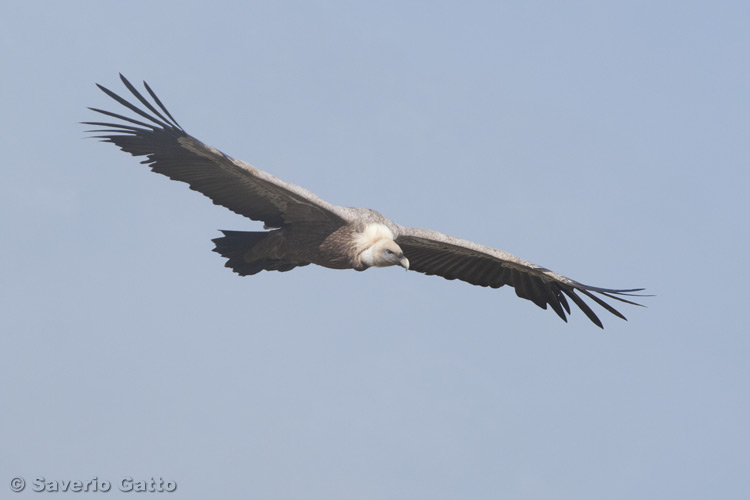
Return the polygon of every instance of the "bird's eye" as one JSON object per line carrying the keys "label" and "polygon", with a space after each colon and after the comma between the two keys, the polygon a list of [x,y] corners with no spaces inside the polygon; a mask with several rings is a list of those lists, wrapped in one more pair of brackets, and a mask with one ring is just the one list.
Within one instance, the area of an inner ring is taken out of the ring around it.
{"label": "bird's eye", "polygon": [[394,253],[389,249],[386,249],[385,253],[389,255]]}

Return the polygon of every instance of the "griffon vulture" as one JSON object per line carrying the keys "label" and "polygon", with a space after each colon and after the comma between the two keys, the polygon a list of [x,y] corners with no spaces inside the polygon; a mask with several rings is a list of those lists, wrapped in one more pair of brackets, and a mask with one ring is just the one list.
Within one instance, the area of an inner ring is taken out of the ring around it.
{"label": "griffon vulture", "polygon": [[571,311],[568,298],[597,326],[602,327],[601,320],[576,292],[583,294],[611,313],[623,319],[623,315],[597,295],[635,305],[641,305],[624,298],[644,289],[611,289],[588,286],[499,250],[429,230],[401,226],[371,209],[336,206],[325,201],[306,189],[281,180],[242,161],[233,158],[187,134],[145,82],[144,87],[153,100],[153,105],[121,74],[122,83],[145,108],[139,108],[103,86],[97,85],[103,92],[147,121],[142,121],[101,109],[88,108],[120,122],[83,122],[103,129],[88,131],[103,134],[92,137],[114,144],[127,153],[147,157],[142,162],[156,172],[189,184],[190,188],[203,194],[214,202],[250,219],[264,222],[264,232],[223,231],[224,236],[213,240],[217,252],[227,259],[226,266],[241,276],[252,275],[264,270],[286,271],[313,263],[327,268],[363,270],[373,267],[399,266],[428,275],[437,275],[450,280],[458,279],[477,286],[497,288],[507,285],[514,287],[516,294],[544,309],[549,305],[563,321]]}

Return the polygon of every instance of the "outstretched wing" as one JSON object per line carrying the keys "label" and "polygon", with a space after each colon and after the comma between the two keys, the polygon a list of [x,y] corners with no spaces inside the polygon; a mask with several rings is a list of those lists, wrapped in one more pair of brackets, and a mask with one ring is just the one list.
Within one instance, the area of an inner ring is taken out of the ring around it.
{"label": "outstretched wing", "polygon": [[595,294],[629,304],[640,305],[622,296],[641,296],[634,293],[644,289],[610,289],[594,287],[582,284],[544,268],[522,260],[506,252],[442,234],[435,231],[400,226],[396,241],[410,262],[410,269],[429,275],[438,275],[450,280],[456,279],[480,286],[498,288],[504,285],[512,286],[519,297],[530,300],[543,309],[547,309],[548,304],[565,322],[571,311],[567,298],[580,308],[594,324],[603,328],[601,321],[589,306],[576,292],[583,294],[614,315],[626,319],[620,312]]}
{"label": "outstretched wing", "polygon": [[318,222],[341,223],[346,215],[336,206],[326,202],[306,189],[283,181],[246,163],[232,158],[187,134],[171,115],[145,81],[144,86],[158,108],[144,97],[124,76],[120,75],[122,82],[146,109],[139,108],[103,86],[96,85],[106,94],[150,123],[138,120],[105,110],[93,108],[88,108],[121,122],[82,122],[86,124],[106,128],[88,131],[105,134],[93,136],[105,142],[111,142],[130,154],[148,158],[141,163],[149,164],[152,170],[172,179],[188,183],[190,188],[203,194],[214,202],[248,218],[264,222],[267,227],[281,227],[296,222]]}

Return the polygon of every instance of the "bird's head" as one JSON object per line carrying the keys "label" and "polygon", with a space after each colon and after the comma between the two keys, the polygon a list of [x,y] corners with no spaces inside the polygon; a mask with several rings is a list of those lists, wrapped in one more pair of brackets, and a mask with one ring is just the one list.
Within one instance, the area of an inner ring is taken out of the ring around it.
{"label": "bird's head", "polygon": [[369,266],[384,267],[397,265],[409,270],[409,261],[404,255],[403,251],[396,242],[390,239],[380,239],[363,253],[363,261]]}

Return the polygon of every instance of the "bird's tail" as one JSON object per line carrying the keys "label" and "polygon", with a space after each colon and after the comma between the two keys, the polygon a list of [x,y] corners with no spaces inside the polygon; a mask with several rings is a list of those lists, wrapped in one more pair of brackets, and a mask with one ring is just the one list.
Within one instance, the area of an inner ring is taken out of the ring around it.
{"label": "bird's tail", "polygon": [[253,275],[263,270],[289,271],[295,267],[307,265],[309,263],[295,262],[285,259],[257,256],[248,259],[251,249],[271,234],[270,232],[221,231],[225,236],[211,240],[215,243],[214,251],[228,259],[225,266],[242,276]]}

